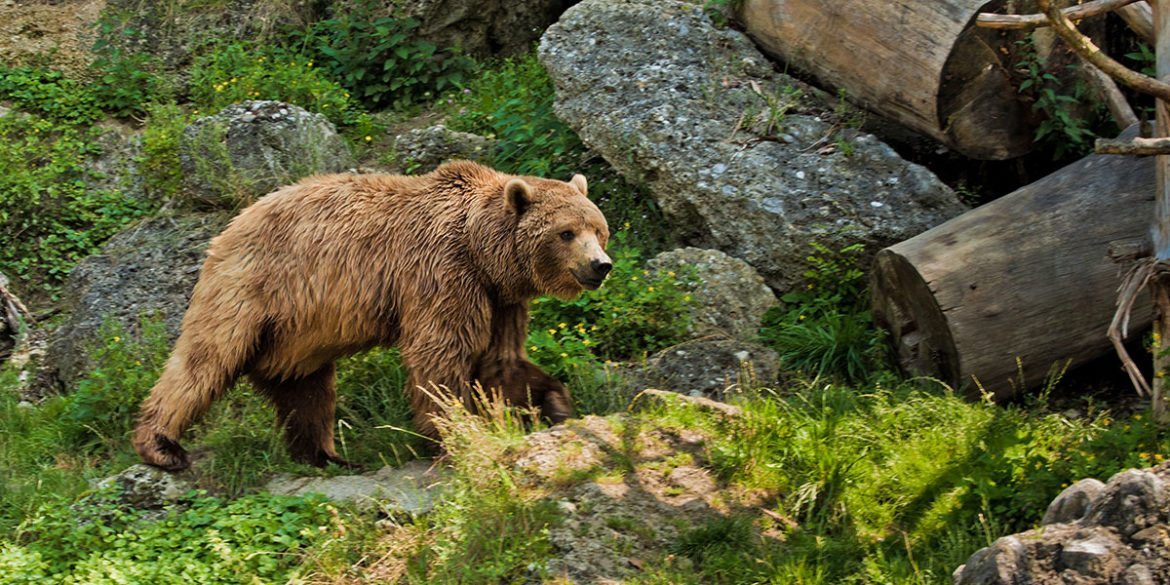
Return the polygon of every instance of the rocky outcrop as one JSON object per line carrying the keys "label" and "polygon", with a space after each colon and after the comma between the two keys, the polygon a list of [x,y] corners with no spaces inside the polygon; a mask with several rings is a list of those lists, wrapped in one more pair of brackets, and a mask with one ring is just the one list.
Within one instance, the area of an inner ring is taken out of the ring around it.
{"label": "rocky outcrop", "polygon": [[1170,462],[1151,469],[1131,469],[1113,476],[1106,484],[1090,479],[1072,484],[1049,505],[1042,528],[1001,538],[973,555],[953,575],[954,585],[1083,584],[1149,585],[1170,582]]}
{"label": "rocky outcrop", "polygon": [[99,253],[84,260],[72,271],[63,291],[62,309],[67,316],[53,336],[45,361],[50,370],[43,378],[58,390],[66,390],[91,367],[90,350],[99,340],[99,331],[107,319],[129,332],[135,331],[141,317],[158,317],[164,321],[171,336],[177,337],[180,322],[204,259],[204,252],[211,238],[225,226],[229,217],[220,213],[203,213],[151,219],[132,226],[112,238]]}
{"label": "rocky outcrop", "polygon": [[486,164],[491,164],[496,141],[475,134],[453,131],[440,124],[431,127],[411,130],[397,136],[394,143],[395,159],[398,168],[409,174],[420,174],[432,171],[444,162],[455,159],[469,160]]}
{"label": "rocky outcrop", "polygon": [[229,106],[216,115],[199,118],[184,130],[180,143],[180,161],[183,174],[183,189],[192,198],[218,207],[233,208],[242,207],[256,198],[312,174],[344,171],[357,166],[354,158],[331,122],[323,115],[309,112],[299,107],[275,101],[249,101]]}
{"label": "rocky outcrop", "polygon": [[659,254],[646,264],[653,276],[674,278],[680,288],[692,297],[688,306],[691,325],[690,337],[724,335],[743,340],[754,340],[758,337],[760,325],[765,312],[777,304],[777,299],[756,270],[746,263],[717,250],[694,248],[681,248]]}
{"label": "rocky outcrop", "polygon": [[874,137],[848,128],[851,124],[814,92],[787,76],[778,74],[746,37],[737,31],[715,28],[699,5],[670,0],[587,0],[571,8],[543,35],[538,53],[557,86],[556,113],[573,127],[588,146],[602,155],[629,180],[647,185],[674,229],[690,244],[719,249],[754,266],[774,289],[783,292],[801,279],[812,240],[837,248],[860,241],[871,251],[914,235],[963,211],[954,193],[925,168],[907,162]]}

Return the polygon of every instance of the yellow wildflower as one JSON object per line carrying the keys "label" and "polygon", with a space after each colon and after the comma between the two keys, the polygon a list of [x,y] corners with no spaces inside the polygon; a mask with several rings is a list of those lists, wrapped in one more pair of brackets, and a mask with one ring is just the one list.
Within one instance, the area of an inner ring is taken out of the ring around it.
{"label": "yellow wildflower", "polygon": [[557,331],[556,329],[549,329],[548,331],[550,335],[555,335]]}
{"label": "yellow wildflower", "polygon": [[530,351],[535,352],[539,351],[538,350],[538,347],[534,345],[530,347]]}
{"label": "yellow wildflower", "polygon": [[370,135],[366,135],[364,138],[365,141],[368,142],[372,141],[372,137]]}
{"label": "yellow wildflower", "polygon": [[560,355],[560,357],[564,358],[568,358],[568,354],[563,352]]}
{"label": "yellow wildflower", "polygon": [[563,323],[559,323],[558,326],[560,329],[564,329],[568,327],[567,323],[561,322]]}
{"label": "yellow wildflower", "polygon": [[591,341],[588,339],[586,339],[582,341],[583,345],[587,346],[587,347],[591,345]]}
{"label": "yellow wildflower", "polygon": [[654,290],[655,290],[653,286],[651,286],[647,288],[648,292],[654,292]]}
{"label": "yellow wildflower", "polygon": [[115,343],[119,343],[121,340],[120,336],[115,336],[114,335],[113,340]]}

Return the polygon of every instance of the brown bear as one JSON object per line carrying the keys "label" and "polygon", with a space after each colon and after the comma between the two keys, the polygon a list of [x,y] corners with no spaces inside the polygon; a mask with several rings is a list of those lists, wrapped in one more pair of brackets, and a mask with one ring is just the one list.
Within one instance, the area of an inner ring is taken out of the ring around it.
{"label": "brown bear", "polygon": [[312,464],[343,463],[333,448],[334,360],[380,344],[398,346],[405,365],[416,430],[435,438],[433,419],[439,408],[423,389],[441,388],[467,403],[477,373],[517,403],[526,403],[529,387],[544,416],[558,421],[572,414],[566,388],[527,361],[525,350],[529,300],[543,293],[568,298],[599,286],[613,266],[605,251],[609,233],[604,215],[586,196],[586,178],[577,174],[568,182],[505,174],[471,162],[456,161],[421,176],[338,174],[312,177],[269,194],[244,210],[212,241],[170,359],[142,408],[133,443],[144,462],[169,470],[186,469],[189,457],[178,443],[181,433],[243,374],[274,403],[292,458]]}

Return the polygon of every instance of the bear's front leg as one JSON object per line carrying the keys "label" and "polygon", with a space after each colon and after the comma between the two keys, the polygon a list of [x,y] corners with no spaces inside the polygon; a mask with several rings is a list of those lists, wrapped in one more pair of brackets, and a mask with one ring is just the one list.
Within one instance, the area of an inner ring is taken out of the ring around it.
{"label": "bear's front leg", "polygon": [[459,299],[435,298],[425,311],[403,320],[403,330],[398,344],[408,375],[406,392],[410,398],[415,429],[419,433],[436,440],[440,438],[433,418],[443,415],[444,407],[434,399],[436,394],[453,398],[466,407],[470,405],[472,372],[478,358],[485,350],[491,337],[489,304],[481,295],[472,300],[465,297]]}

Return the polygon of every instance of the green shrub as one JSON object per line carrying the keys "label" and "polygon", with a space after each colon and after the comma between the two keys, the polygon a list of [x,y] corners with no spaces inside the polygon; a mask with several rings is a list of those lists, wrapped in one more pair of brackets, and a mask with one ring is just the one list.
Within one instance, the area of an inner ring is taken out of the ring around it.
{"label": "green shrub", "polygon": [[85,164],[100,152],[96,142],[98,131],[34,116],[11,116],[0,117],[0,270],[25,282],[40,284],[45,292],[53,292],[79,260],[96,251],[101,244],[131,221],[150,211],[148,203],[126,197],[116,190],[92,188],[89,183],[98,177]]}
{"label": "green shrub", "polygon": [[782,296],[784,305],[770,310],[765,316],[760,338],[778,351],[784,366],[812,376],[833,375],[851,382],[859,382],[884,369],[884,348],[880,332],[873,327],[864,275],[858,266],[863,250],[862,244],[849,245],[836,252],[821,244],[813,243],[813,253],[807,259],[811,266],[804,274],[806,281],[803,286]]}
{"label": "green shrub", "polygon": [[190,98],[200,114],[214,113],[231,104],[251,100],[276,100],[299,106],[307,110],[323,114],[336,124],[342,125],[353,122],[360,116],[346,90],[329,78],[323,69],[316,67],[311,59],[281,49],[240,42],[235,42],[213,47],[209,52],[196,59],[190,71]]}
{"label": "green shrub", "polygon": [[475,63],[455,49],[442,49],[415,36],[420,22],[412,18],[376,17],[374,11],[381,6],[372,2],[360,2],[349,8],[347,12],[315,23],[307,29],[289,33],[293,44],[311,56],[337,81],[355,95],[369,108],[401,107],[436,97],[439,93],[459,87],[463,82],[465,74],[473,69]]}

